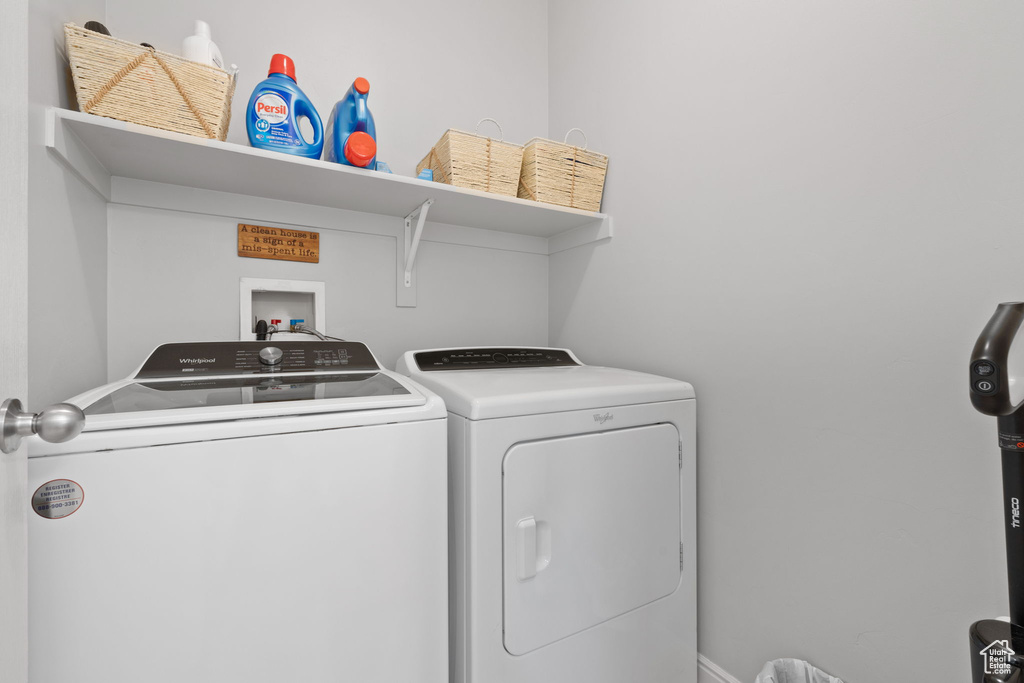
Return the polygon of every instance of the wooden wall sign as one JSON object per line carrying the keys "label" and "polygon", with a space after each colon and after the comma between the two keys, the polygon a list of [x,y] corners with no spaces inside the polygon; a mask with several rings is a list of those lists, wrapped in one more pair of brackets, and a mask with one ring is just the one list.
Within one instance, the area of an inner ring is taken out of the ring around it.
{"label": "wooden wall sign", "polygon": [[315,263],[319,263],[319,232],[305,231],[245,224],[238,224],[238,256],[245,257]]}

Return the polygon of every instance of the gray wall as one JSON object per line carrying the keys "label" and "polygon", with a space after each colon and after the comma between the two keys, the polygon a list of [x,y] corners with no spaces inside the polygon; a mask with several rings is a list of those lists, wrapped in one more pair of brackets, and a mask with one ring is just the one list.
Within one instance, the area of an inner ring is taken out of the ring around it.
{"label": "gray wall", "polygon": [[[385,366],[392,367],[401,353],[412,348],[499,343],[544,344],[547,339],[547,256],[508,251],[423,242],[417,261],[418,307],[398,308],[395,304],[395,237],[344,231],[346,223],[389,223],[398,219],[348,212],[336,230],[315,229],[320,233],[320,263],[310,264],[236,257],[238,220],[170,211],[111,205],[109,214],[110,234],[110,338],[109,350],[111,379],[122,378],[137,367],[153,348],[163,342],[239,338],[239,277],[325,281],[327,334],[366,342]],[[154,257],[178,252],[181,242],[203,246],[187,259]],[[303,217],[297,211],[295,219],[301,225]]]}
{"label": "gray wall", "polygon": [[[44,146],[44,110],[50,106],[69,107],[62,27],[64,21],[84,22],[96,18],[103,19],[103,0],[33,0],[29,5],[28,225],[28,304],[28,406],[36,411],[103,382],[106,377],[106,204],[51,156]],[[22,324],[20,320],[8,318],[8,324]]]}
{"label": "gray wall", "polygon": [[694,382],[699,400],[699,650],[744,682],[753,679],[764,660],[785,656],[807,658],[850,683],[968,679],[967,628],[973,620],[1007,613],[995,421],[974,412],[967,398],[966,363],[974,340],[998,301],[1022,299],[1024,128],[1024,6],[1003,2],[864,0],[757,2],[750,0],[608,3],[554,0],[549,7],[551,136],[577,125],[588,131],[591,147],[611,155],[604,209],[616,218],[614,241],[558,254],[550,259],[551,342],[574,348],[586,362],[635,367]]}

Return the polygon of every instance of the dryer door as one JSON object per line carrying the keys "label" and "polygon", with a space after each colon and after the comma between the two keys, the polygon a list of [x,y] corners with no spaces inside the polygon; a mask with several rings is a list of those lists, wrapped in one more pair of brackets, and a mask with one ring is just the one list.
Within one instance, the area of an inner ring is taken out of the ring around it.
{"label": "dryer door", "polygon": [[517,656],[601,623],[674,592],[679,583],[680,497],[678,456],[679,434],[673,425],[661,424],[628,429],[517,444],[506,453],[503,465],[504,590],[504,640],[506,651]]}

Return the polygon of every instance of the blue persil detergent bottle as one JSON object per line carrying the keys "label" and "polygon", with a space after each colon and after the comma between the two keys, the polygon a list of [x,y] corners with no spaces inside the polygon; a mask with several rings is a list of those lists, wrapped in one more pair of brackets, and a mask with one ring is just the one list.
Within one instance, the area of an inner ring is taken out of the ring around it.
{"label": "blue persil detergent bottle", "polygon": [[[268,78],[257,85],[250,98],[247,113],[247,130],[250,143],[253,147],[287,153],[319,160],[323,147],[323,128],[321,119],[311,102],[296,84],[294,63],[287,55],[275,54],[271,60]],[[303,138],[298,126],[299,117],[307,117],[314,130],[314,140],[311,144]]]}
{"label": "blue persil detergent bottle", "polygon": [[356,78],[343,99],[337,103],[333,109],[327,126],[324,157],[328,161],[375,170],[375,157],[377,152],[376,135],[374,120],[367,106],[367,100],[370,86],[366,78]]}

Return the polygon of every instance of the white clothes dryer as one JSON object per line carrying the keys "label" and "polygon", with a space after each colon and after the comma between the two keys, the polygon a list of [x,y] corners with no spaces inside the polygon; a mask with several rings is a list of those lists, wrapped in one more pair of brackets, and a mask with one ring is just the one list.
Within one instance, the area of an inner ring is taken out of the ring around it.
{"label": "white clothes dryer", "polygon": [[688,383],[642,373],[582,364],[569,350],[545,348],[458,348],[407,352],[396,368],[443,397],[449,411],[451,670],[454,683],[563,683],[570,680],[594,683],[695,683],[697,675],[696,618],[695,394]]}
{"label": "white clothes dryer", "polygon": [[382,369],[367,347],[357,342],[285,342],[172,343],[158,347],[133,376],[70,399],[87,415],[83,434],[62,445],[29,439],[29,490],[34,491],[29,517],[29,661],[31,682],[132,683],[329,681],[447,683],[446,413],[441,399],[406,378]]}

